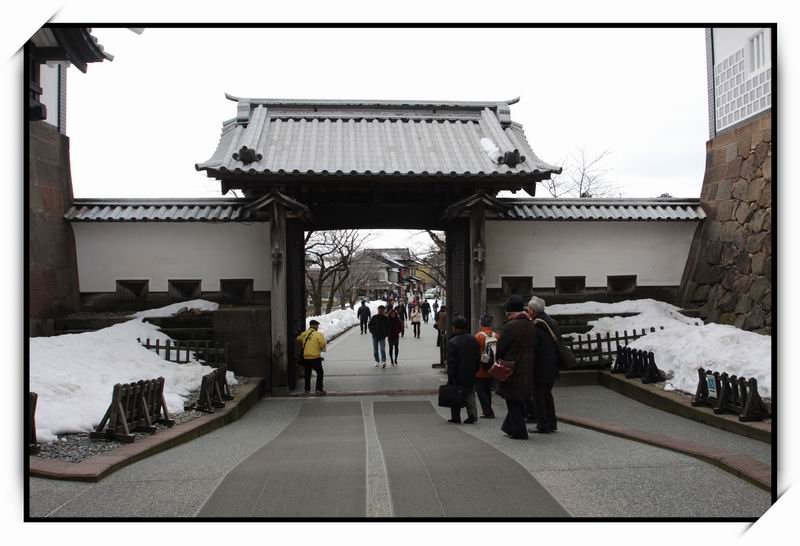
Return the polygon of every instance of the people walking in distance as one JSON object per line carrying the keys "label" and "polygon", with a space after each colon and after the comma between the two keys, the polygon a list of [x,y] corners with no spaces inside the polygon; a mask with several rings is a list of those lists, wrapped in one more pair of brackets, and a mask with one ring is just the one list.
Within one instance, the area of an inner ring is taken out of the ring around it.
{"label": "people walking in distance", "polygon": [[422,316],[419,306],[414,306],[410,313],[410,321],[412,325],[414,337],[420,339],[420,331]]}
{"label": "people walking in distance", "polygon": [[386,341],[389,331],[389,318],[384,314],[385,306],[378,306],[377,314],[372,317],[368,324],[368,329],[372,336],[373,348],[373,352],[375,363],[375,367],[386,366]]}
{"label": "people walking in distance", "polygon": [[505,302],[506,319],[503,333],[497,344],[496,359],[514,362],[513,372],[508,380],[499,383],[497,394],[506,400],[507,414],[500,429],[513,439],[528,439],[528,433],[525,423],[525,411],[524,402],[530,395],[532,388],[533,372],[537,338],[535,328],[529,315],[524,311],[525,301],[519,295],[513,295]]}
{"label": "people walking in distance", "polygon": [[421,306],[421,310],[424,323],[427,324],[428,322],[431,311],[431,307],[429,302],[427,300],[423,300],[423,302]]}
{"label": "people walking in distance", "polygon": [[[407,313],[406,306],[403,300],[400,299],[396,308],[399,318],[402,322],[404,327],[407,320],[408,315]],[[404,328],[400,335],[404,337]]]}
{"label": "people walking in distance", "polygon": [[438,299],[435,299],[432,308],[434,315],[435,316],[438,312],[439,308],[439,304]]}
{"label": "people walking in distance", "polygon": [[310,393],[311,375],[312,369],[316,374],[316,381],[315,388],[316,394],[321,395],[327,394],[323,387],[323,380],[324,374],[323,369],[321,352],[325,350],[326,346],[326,340],[323,334],[318,331],[319,322],[312,319],[309,323],[309,328],[296,338],[302,347],[303,361],[305,376],[304,378],[305,382],[304,389],[305,393]]}
{"label": "people walking in distance", "polygon": [[437,340],[437,346],[440,350],[440,356],[439,361],[442,366],[445,364],[446,352],[446,331],[447,311],[446,306],[443,305],[439,311],[435,314],[433,327],[438,331]]}
{"label": "people walking in distance", "polygon": [[557,420],[552,392],[552,388],[559,375],[559,358],[558,347],[554,338],[558,339],[560,335],[557,323],[545,312],[545,300],[535,296],[528,302],[528,311],[532,318],[535,326],[537,339],[533,380],[533,396],[537,425],[535,429],[530,428],[528,432],[543,433],[557,432]]}
{"label": "people walking in distance", "polygon": [[[462,386],[463,401],[467,411],[467,419],[463,422],[470,425],[478,420],[474,388],[476,374],[480,366],[480,355],[478,342],[467,330],[467,320],[460,316],[453,319],[453,334],[447,342],[447,364],[448,384]],[[451,423],[461,423],[461,407],[451,407]]]}
{"label": "people walking in distance", "polygon": [[492,330],[493,316],[487,314],[480,317],[480,330],[474,336],[478,343],[481,356],[479,369],[476,373],[476,378],[475,389],[482,410],[481,418],[495,418],[491,403],[492,390],[494,379],[489,375],[488,371],[495,362],[496,346],[499,335]]}
{"label": "people walking in distance", "polygon": [[397,309],[393,309],[388,316],[389,323],[388,340],[388,346],[389,358],[392,366],[396,366],[399,352],[399,341],[404,329],[404,324],[400,317]]}
{"label": "people walking in distance", "polygon": [[370,308],[366,305],[366,301],[362,299],[361,305],[357,312],[357,318],[359,318],[360,322],[361,333],[362,335],[368,332],[367,326],[371,316],[371,312]]}

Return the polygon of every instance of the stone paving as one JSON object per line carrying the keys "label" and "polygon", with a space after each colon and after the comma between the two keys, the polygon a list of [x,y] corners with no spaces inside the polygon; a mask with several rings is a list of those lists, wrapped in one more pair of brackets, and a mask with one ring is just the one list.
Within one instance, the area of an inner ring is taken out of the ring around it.
{"label": "stone paving", "polygon": [[[95,484],[30,478],[30,516],[57,518],[82,517],[415,517],[494,517],[504,515],[528,517],[758,517],[770,507],[770,494],[709,464],[675,452],[565,424],[553,435],[532,435],[529,441],[510,440],[499,431],[500,419],[481,420],[475,425],[448,424],[449,409],[435,407],[435,396],[351,396],[264,398],[238,421],[192,441],[133,464]],[[331,343],[326,357],[326,388],[329,392],[399,389],[434,389],[445,380],[442,372],[429,368],[437,354],[431,325],[423,325],[423,339],[401,338],[399,368],[373,368],[368,336],[360,336],[357,328]],[[638,428],[657,427],[659,433],[703,440],[769,462],[767,445],[652,409],[601,387],[567,387],[555,389],[557,409],[575,415],[586,415]],[[505,414],[503,400],[494,398],[498,417]]]}

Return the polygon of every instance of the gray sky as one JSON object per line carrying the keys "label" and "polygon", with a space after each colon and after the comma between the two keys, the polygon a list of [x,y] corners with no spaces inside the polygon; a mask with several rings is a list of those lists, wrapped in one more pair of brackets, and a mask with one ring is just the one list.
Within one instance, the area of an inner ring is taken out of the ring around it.
{"label": "gray sky", "polygon": [[76,197],[219,197],[219,184],[193,168],[195,163],[208,159],[215,149],[222,121],[235,116],[235,103],[224,99],[225,92],[240,96],[283,98],[346,98],[375,99],[506,100],[521,95],[521,101],[512,107],[512,119],[523,124],[532,149],[545,161],[557,164],[581,146],[592,156],[609,147],[614,151],[605,162],[609,177],[627,197],[653,197],[665,192],[677,197],[699,197],[704,167],[707,126],[704,30],[700,29],[147,29],[141,36],[124,29],[94,29],[93,33],[115,58],[113,62],[91,65],[86,75],[71,69],[69,77],[67,131],[71,141],[73,183]]}

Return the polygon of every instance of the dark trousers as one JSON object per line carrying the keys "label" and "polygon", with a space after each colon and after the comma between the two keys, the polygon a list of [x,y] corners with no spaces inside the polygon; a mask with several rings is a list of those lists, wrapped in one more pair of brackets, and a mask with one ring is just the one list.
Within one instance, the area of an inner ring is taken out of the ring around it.
{"label": "dark trousers", "polygon": [[447,356],[446,353],[447,340],[443,332],[439,332],[439,336],[440,362],[441,365],[445,365]]}
{"label": "dark trousers", "polygon": [[362,318],[360,322],[361,334],[367,333],[368,331],[368,320]]}
{"label": "dark trousers", "polygon": [[321,358],[313,359],[304,360],[305,374],[304,381],[305,379],[305,391],[310,392],[311,376],[312,368],[316,375],[316,380],[315,389],[319,391],[323,390],[323,377],[324,375]]}
{"label": "dark trousers", "polygon": [[[477,410],[475,402],[474,386],[464,387],[464,405],[466,408],[467,418],[477,418]],[[457,422],[461,422],[461,408],[451,407],[451,419]]]}
{"label": "dark trousers", "polygon": [[535,409],[537,417],[537,428],[548,430],[557,430],[557,420],[555,412],[554,401],[552,394],[553,382],[534,382],[533,386],[534,390],[534,397]]}
{"label": "dark trousers", "polygon": [[491,390],[493,385],[494,379],[490,377],[491,378],[477,378],[476,381],[475,388],[482,412],[486,417],[493,417],[494,413],[491,404]]}
{"label": "dark trousers", "polygon": [[424,313],[424,311],[422,315],[423,316],[423,320],[427,325],[429,318],[429,313]]}
{"label": "dark trousers", "polygon": [[397,359],[399,352],[399,339],[394,339],[388,338],[388,351],[390,362],[395,363]]}
{"label": "dark trousers", "polygon": [[414,336],[418,338],[420,337],[420,323],[418,322],[412,322],[413,332]]}
{"label": "dark trousers", "polygon": [[501,427],[502,431],[514,438],[525,439],[529,438],[525,421],[525,409],[524,402],[520,400],[512,400],[506,399],[506,403],[508,412]]}

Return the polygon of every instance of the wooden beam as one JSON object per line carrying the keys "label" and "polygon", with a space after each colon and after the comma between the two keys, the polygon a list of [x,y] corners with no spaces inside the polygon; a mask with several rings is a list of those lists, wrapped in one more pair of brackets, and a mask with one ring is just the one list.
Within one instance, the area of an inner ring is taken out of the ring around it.
{"label": "wooden beam", "polygon": [[271,306],[271,333],[272,347],[271,370],[272,394],[288,394],[288,356],[290,352],[288,344],[295,341],[287,339],[287,286],[286,263],[287,250],[286,239],[286,208],[274,201],[271,206],[272,216],[270,224],[270,241],[271,249],[266,249],[270,253],[272,264],[272,283],[270,292]]}

